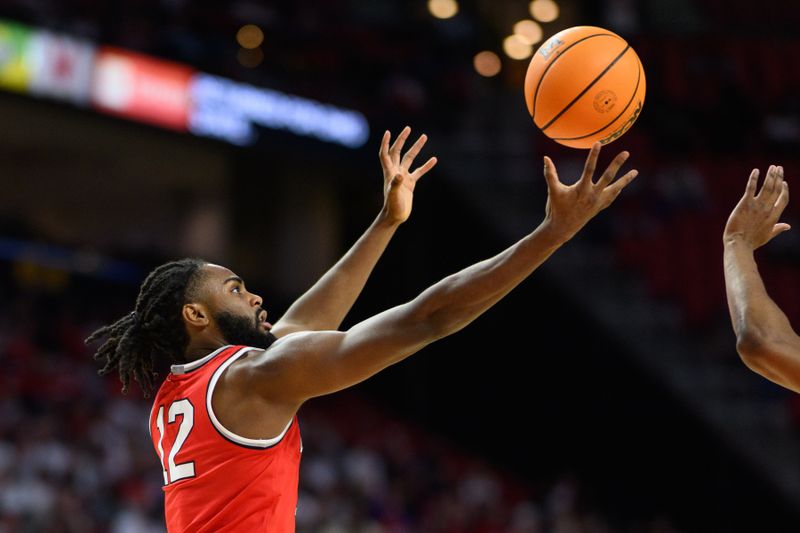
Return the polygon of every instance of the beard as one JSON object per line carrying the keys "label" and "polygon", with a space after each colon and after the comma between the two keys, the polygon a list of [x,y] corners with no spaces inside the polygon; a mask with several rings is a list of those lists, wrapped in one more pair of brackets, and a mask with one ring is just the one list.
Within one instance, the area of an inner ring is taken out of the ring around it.
{"label": "beard", "polygon": [[270,331],[264,331],[258,318],[262,311],[260,308],[255,314],[254,318],[249,319],[243,316],[237,316],[227,312],[221,312],[215,315],[214,318],[226,342],[233,345],[242,345],[266,349],[278,339]]}

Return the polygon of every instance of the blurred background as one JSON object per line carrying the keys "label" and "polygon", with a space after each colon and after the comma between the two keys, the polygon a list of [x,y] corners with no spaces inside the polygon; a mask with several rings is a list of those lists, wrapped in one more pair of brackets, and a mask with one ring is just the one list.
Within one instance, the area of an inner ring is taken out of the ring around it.
{"label": "blurred background", "polygon": [[[641,175],[621,198],[513,293],[472,325],[348,392],[311,401],[299,413],[305,444],[297,522],[299,532],[786,532],[800,529],[800,400],[743,367],[726,313],[721,263],[721,231],[751,168],[783,164],[790,183],[798,173],[800,3],[774,0],[404,0],[187,1],[183,0],[3,0],[0,4],[0,520],[0,532],[163,532],[161,477],[146,429],[150,405],[135,388],[123,397],[116,375],[101,379],[83,340],[93,329],[130,311],[142,277],[161,262],[189,255],[223,263],[244,277],[275,318],[341,255],[371,222],[381,205],[380,136],[408,125],[431,138],[421,157],[437,155],[441,163],[418,186],[413,214],[392,242],[344,326],[411,298],[439,278],[496,253],[533,229],[543,217],[546,196],[540,158],[550,154],[563,177],[578,176],[585,153],[555,145],[535,128],[526,110],[521,88],[531,51],[555,32],[574,25],[604,26],[627,39],[643,62],[649,86],[643,113],[631,131],[603,151],[602,163],[624,148]],[[795,324],[800,323],[800,235],[790,231],[758,253],[767,287]],[[797,222],[796,203],[787,210],[786,222]]]}

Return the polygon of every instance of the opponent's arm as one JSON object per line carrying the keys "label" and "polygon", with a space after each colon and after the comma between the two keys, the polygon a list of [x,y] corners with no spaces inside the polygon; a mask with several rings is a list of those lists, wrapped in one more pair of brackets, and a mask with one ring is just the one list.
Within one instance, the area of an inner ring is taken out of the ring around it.
{"label": "opponent's arm", "polygon": [[431,342],[460,330],[497,302],[529,275],[559,247],[600,211],[610,205],[623,188],[635,178],[637,171],[632,171],[613,183],[614,177],[628,156],[626,152],[619,154],[595,184],[592,179],[600,147],[597,143],[590,153],[581,179],[575,185],[565,186],[559,181],[552,161],[545,157],[545,175],[549,191],[545,220],[535,231],[501,253],[450,276],[430,287],[412,301],[379,314],[360,323],[345,332],[303,332],[278,340],[270,349],[242,363],[237,372],[247,383],[247,388],[280,405],[297,405],[308,398],[333,392],[357,383],[412,354]]}
{"label": "opponent's arm", "polygon": [[757,195],[758,169],[752,171],[744,194],[730,216],[724,232],[724,271],[728,304],[734,331],[737,337],[737,349],[744,363],[750,368],[770,380],[794,391],[800,392],[800,338],[793,330],[786,316],[769,296],[757,268],[753,251],[768,242],[778,234],[790,229],[789,225],[778,221],[789,200],[788,184],[783,180],[783,167],[771,165],[760,191]]}
{"label": "opponent's arm", "polygon": [[298,331],[337,329],[361,292],[370,274],[396,230],[410,216],[415,183],[436,164],[436,158],[429,159],[425,164],[413,171],[409,169],[428,138],[423,134],[410,149],[401,157],[402,148],[411,131],[407,126],[389,148],[390,135],[388,131],[383,136],[379,153],[384,179],[384,203],[379,215],[347,253],[305,293],[293,304],[270,331],[278,337]]}

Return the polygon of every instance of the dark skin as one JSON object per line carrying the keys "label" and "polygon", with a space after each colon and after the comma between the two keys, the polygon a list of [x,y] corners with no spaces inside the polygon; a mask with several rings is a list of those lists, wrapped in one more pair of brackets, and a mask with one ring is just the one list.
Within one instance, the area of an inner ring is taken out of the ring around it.
{"label": "dark skin", "polygon": [[759,171],[755,168],[749,177],[744,194],[730,215],[723,235],[724,253],[724,270],[728,303],[733,328],[737,338],[737,350],[744,363],[753,371],[790,390],[800,393],[800,338],[794,330],[787,317],[767,292],[756,263],[754,251],[789,229],[789,225],[779,221],[789,201],[789,185],[784,179],[784,167],[772,165],[768,169],[759,190],[758,185]]}
{"label": "dark skin", "polygon": [[[269,439],[281,433],[305,400],[347,388],[406,358],[436,340],[460,330],[500,300],[602,210],[609,206],[638,173],[634,170],[615,180],[629,153],[621,152],[598,179],[593,179],[601,145],[593,146],[580,179],[572,185],[563,185],[550,158],[544,159],[544,172],[549,191],[544,222],[531,233],[496,256],[473,265],[436,283],[411,301],[370,317],[344,332],[336,330],[358,294],[388,239],[379,225],[373,233],[369,230],[343,258],[271,328],[266,321],[258,325],[265,331],[270,330],[278,339],[266,350],[254,350],[231,365],[218,382],[211,402],[219,420],[230,430],[246,438]],[[253,320],[263,304],[261,297],[249,292],[233,272],[219,265],[204,265],[200,288],[201,301],[184,305],[183,316],[190,338],[186,359],[195,360],[228,343],[212,317],[222,311]],[[380,152],[385,178],[389,174],[384,208],[390,221],[405,220],[410,212],[410,194],[405,202],[393,201],[393,190],[407,195],[415,173],[408,170],[414,157],[400,157],[402,142],[389,149],[386,135]],[[387,172],[386,163],[397,165]],[[400,212],[390,206],[406,206]]]}
{"label": "dark skin", "polygon": [[[427,141],[427,136],[422,134],[404,154],[403,149],[412,131],[406,126],[392,143],[389,130],[383,134],[378,154],[383,178],[384,203],[376,219],[347,253],[316,283],[294,303],[274,326],[266,324],[260,327],[279,338],[300,331],[336,330],[361,292],[372,270],[399,226],[409,218],[413,204],[413,197],[418,181],[437,164],[437,159],[432,157],[414,169],[414,162]],[[256,310],[262,306],[262,299],[246,290],[243,280],[235,281],[236,275],[224,267],[209,264],[204,266],[200,278],[199,302],[188,304],[183,308],[183,316],[190,339],[186,352],[186,361],[196,360],[227,343],[213,317],[223,311],[255,322]],[[233,432],[248,438],[265,438],[279,434],[286,425],[263,419],[253,420],[253,413],[273,412],[282,419],[292,410],[268,404],[264,412],[263,400],[253,395],[238,377],[241,364],[253,354],[249,354],[229,367],[220,379],[212,400],[215,412],[222,423]]]}
{"label": "dark skin", "polygon": [[[227,268],[212,264],[202,266],[200,294],[204,302],[187,304],[183,309],[184,320],[190,333],[190,341],[186,356],[191,360],[197,359],[229,343],[224,337],[213,317],[216,313],[223,312],[252,319],[254,328],[260,328],[265,332],[274,328],[267,321],[267,312],[260,313],[263,323],[256,325],[256,317],[263,304],[263,298],[247,290],[243,280]],[[231,379],[237,374],[236,370],[254,351],[232,365],[222,376],[215,390],[212,402],[215,413],[224,426],[239,435],[249,438],[265,438],[279,434],[287,423],[277,429],[271,417],[253,415],[257,413],[264,413],[275,408],[258,395],[248,393],[239,380]],[[289,413],[283,413],[284,418]]]}

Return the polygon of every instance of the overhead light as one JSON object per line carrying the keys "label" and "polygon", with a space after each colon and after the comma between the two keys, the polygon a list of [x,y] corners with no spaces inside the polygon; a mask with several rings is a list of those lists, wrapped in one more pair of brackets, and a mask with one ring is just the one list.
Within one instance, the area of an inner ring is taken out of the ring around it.
{"label": "overhead light", "polygon": [[242,48],[249,49],[254,49],[259,47],[263,43],[264,37],[263,31],[258,26],[251,24],[247,24],[239,29],[236,36],[237,42]]}
{"label": "overhead light", "polygon": [[532,16],[537,20],[544,23],[551,22],[557,19],[559,15],[559,5],[553,0],[533,0],[530,4],[530,11]]}
{"label": "overhead light", "polygon": [[428,0],[428,11],[435,17],[441,19],[448,19],[454,16],[458,13],[459,7],[456,0]]}
{"label": "overhead light", "polygon": [[528,20],[522,20],[516,23],[513,28],[514,34],[518,36],[531,45],[533,45],[541,41],[543,34],[541,26],[535,21],[527,19]]}
{"label": "overhead light", "polygon": [[474,67],[478,74],[485,77],[492,77],[498,74],[501,70],[501,61],[498,55],[490,51],[482,51],[475,55],[473,61]]}
{"label": "overhead light", "polygon": [[531,44],[527,43],[523,38],[518,35],[510,35],[503,40],[503,47],[504,51],[510,58],[519,60],[529,58],[533,52]]}

